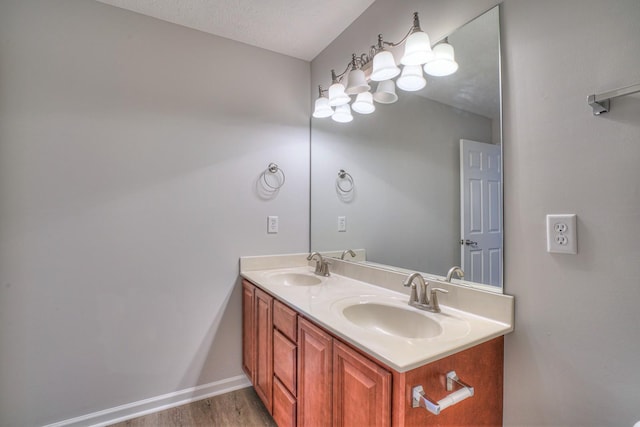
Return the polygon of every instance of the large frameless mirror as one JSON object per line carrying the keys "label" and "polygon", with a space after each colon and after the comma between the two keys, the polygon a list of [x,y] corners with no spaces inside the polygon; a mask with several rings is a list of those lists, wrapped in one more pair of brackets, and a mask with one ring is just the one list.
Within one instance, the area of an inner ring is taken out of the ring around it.
{"label": "large frameless mirror", "polygon": [[330,119],[311,119],[311,251],[341,251],[347,249],[365,249],[367,263],[445,276],[452,266],[461,265],[465,273],[465,281],[481,284],[488,289],[502,291],[503,278],[502,157],[500,75],[499,10],[497,6],[448,35],[448,42],[455,48],[455,58],[459,65],[457,72],[447,77],[427,77],[427,87],[417,92],[398,91],[398,101],[392,104],[375,103],[376,113],[363,115],[355,114],[351,123],[338,123]]}

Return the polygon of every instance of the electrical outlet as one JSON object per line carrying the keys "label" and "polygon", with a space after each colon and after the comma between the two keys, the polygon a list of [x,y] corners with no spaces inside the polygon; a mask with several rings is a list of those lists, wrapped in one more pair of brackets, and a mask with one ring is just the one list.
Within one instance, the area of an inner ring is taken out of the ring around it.
{"label": "electrical outlet", "polygon": [[576,214],[550,214],[546,216],[547,234],[547,252],[554,253],[577,254],[577,218]]}
{"label": "electrical outlet", "polygon": [[278,216],[268,216],[267,227],[267,233],[272,234],[277,234],[278,232],[279,224],[279,220]]}

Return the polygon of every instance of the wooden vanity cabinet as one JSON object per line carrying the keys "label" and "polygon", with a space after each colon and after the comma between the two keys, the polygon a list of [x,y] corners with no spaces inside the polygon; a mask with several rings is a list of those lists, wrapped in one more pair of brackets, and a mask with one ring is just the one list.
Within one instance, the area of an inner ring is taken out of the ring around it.
{"label": "wooden vanity cabinet", "polygon": [[243,323],[242,327],[243,333],[243,369],[251,381],[258,395],[270,413],[272,412],[273,374],[273,323],[272,309],[274,298],[247,281],[243,281]]}
{"label": "wooden vanity cabinet", "polygon": [[254,381],[254,375],[256,354],[255,349],[254,300],[256,286],[247,281],[242,281],[243,288],[242,307],[242,340],[243,354],[242,366],[245,373],[252,382]]}
{"label": "wooden vanity cabinet", "polygon": [[338,340],[334,338],[333,351],[333,427],[361,426],[378,427],[387,427],[391,425],[391,372],[355,351]]}
{"label": "wooden vanity cabinet", "polygon": [[[243,281],[243,365],[257,392],[279,427],[368,426],[384,427],[435,426],[502,426],[503,337],[499,337],[407,372],[400,373],[362,353],[247,281]],[[422,408],[412,408],[412,388],[420,384],[432,400],[436,401],[451,393],[446,391],[446,373],[454,370],[463,381],[475,387],[475,395],[435,415]]]}
{"label": "wooden vanity cabinet", "polygon": [[298,316],[296,312],[277,300],[274,300],[273,311],[273,363],[274,367],[273,404],[273,417],[279,427],[295,427],[297,422],[297,401],[296,396],[298,392],[298,374],[297,363],[298,357],[297,330]]}
{"label": "wooden vanity cabinet", "polygon": [[298,334],[299,354],[297,370],[299,375],[298,412],[297,423],[298,427],[330,427],[332,423],[332,387],[333,337],[306,319],[300,318],[298,325]]}
{"label": "wooden vanity cabinet", "polygon": [[253,381],[256,392],[263,402],[268,411],[272,413],[273,372],[273,332],[272,313],[273,297],[261,290],[256,288],[255,291],[254,312],[255,332],[256,336],[255,343],[256,359],[255,364],[254,379]]}

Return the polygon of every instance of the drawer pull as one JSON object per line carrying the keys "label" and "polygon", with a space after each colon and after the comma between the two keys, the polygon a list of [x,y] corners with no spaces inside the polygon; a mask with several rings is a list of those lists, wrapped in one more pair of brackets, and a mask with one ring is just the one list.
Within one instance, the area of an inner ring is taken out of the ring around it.
{"label": "drawer pull", "polygon": [[446,385],[447,391],[453,391],[455,382],[460,388],[456,391],[441,399],[436,403],[425,396],[424,390],[421,385],[413,387],[412,392],[413,399],[412,404],[413,408],[423,407],[433,414],[438,415],[443,410],[458,403],[463,400],[474,395],[474,388],[461,381],[458,377],[455,371],[450,371],[446,376],[447,380]]}

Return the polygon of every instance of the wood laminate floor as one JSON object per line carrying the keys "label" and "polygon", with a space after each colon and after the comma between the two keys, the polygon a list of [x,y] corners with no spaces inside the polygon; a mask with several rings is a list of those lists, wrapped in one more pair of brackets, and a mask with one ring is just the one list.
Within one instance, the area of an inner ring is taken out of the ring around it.
{"label": "wood laminate floor", "polygon": [[224,427],[238,427],[261,426],[276,427],[276,425],[252,387],[250,387],[166,410],[130,420],[115,424],[109,427],[203,427],[207,426]]}

